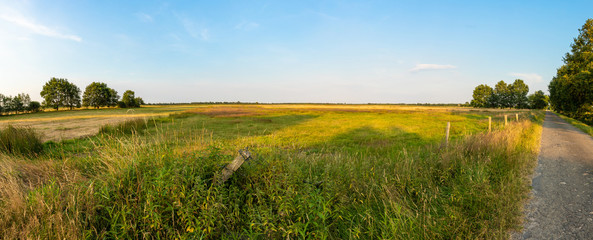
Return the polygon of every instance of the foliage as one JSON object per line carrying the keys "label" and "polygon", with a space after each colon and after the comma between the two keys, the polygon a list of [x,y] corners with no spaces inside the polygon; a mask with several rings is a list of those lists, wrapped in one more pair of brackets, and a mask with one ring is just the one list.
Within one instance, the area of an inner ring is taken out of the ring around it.
{"label": "foliage", "polygon": [[543,91],[539,90],[533,94],[529,95],[528,98],[529,108],[534,109],[545,109],[549,104],[549,99],[547,95],[545,95]]}
{"label": "foliage", "polygon": [[43,89],[40,94],[44,100],[43,103],[44,106],[54,108],[55,110],[59,110],[59,107],[68,107],[71,109],[80,106],[80,90],[77,86],[70,82],[66,79],[58,78],[52,78],[44,84]]}
{"label": "foliage", "polygon": [[122,101],[120,101],[124,104],[122,105],[125,109],[126,107],[130,108],[133,108],[140,107],[141,104],[143,104],[143,100],[140,98],[135,97],[135,95],[134,91],[128,90],[126,91],[125,91],[122,97]]}
{"label": "foliage", "polygon": [[8,114],[13,113],[21,113],[26,111],[30,111],[29,109],[31,102],[29,94],[21,93],[16,96],[12,97],[13,96],[6,96],[2,94],[0,94],[0,114],[4,113]]}
{"label": "foliage", "polygon": [[483,108],[485,107],[494,108],[515,108],[522,109],[529,108],[529,104],[527,96],[530,88],[520,79],[516,79],[512,84],[508,84],[501,80],[496,84],[494,89],[484,84],[479,85],[474,89],[473,96],[473,100],[471,100],[471,106]]}
{"label": "foliage", "polygon": [[588,19],[579,31],[579,35],[571,45],[571,51],[565,55],[563,59],[564,65],[559,68],[556,75],[549,84],[550,100],[551,107],[557,111],[590,123],[593,123],[586,120],[592,111],[591,105],[593,102],[593,19]]}
{"label": "foliage", "polygon": [[40,136],[33,129],[24,127],[16,127],[11,125],[7,125],[4,129],[0,130],[0,152],[11,154],[22,154],[35,155],[39,153],[43,150],[43,145]]}
{"label": "foliage", "polygon": [[473,92],[473,101],[472,99],[470,103],[472,107],[480,107],[478,108],[488,107],[489,105],[488,101],[490,97],[491,97],[493,93],[493,89],[487,85],[486,84],[482,84],[478,86],[477,86]]}
{"label": "foliage", "polygon": [[97,82],[93,82],[87,86],[83,95],[82,105],[86,107],[93,107],[97,108],[105,106],[111,107],[113,106],[117,106],[117,104],[119,97],[114,89],[109,88],[106,83]]}

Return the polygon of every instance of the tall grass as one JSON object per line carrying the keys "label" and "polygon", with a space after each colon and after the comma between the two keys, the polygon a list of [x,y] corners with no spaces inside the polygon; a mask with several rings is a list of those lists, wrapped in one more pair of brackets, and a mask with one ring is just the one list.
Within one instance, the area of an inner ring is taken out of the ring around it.
{"label": "tall grass", "polygon": [[149,125],[149,120],[142,118],[137,118],[135,119],[127,120],[123,122],[119,123],[115,125],[105,125],[100,128],[99,133],[102,134],[127,134],[138,133],[142,130],[147,128]]}
{"label": "tall grass", "polygon": [[34,130],[30,128],[17,126],[7,125],[5,128],[0,130],[0,152],[11,154],[18,154],[35,155],[39,153],[43,150],[43,145],[40,137],[38,133]]}
{"label": "tall grass", "polygon": [[[521,204],[528,192],[527,175],[535,162],[541,130],[541,113],[537,113],[533,121],[523,121],[489,133],[465,134],[484,123],[452,130],[453,140],[447,148],[439,147],[440,136],[427,133],[442,127],[430,114],[407,113],[398,115],[354,113],[308,115],[299,113],[290,115],[270,115],[265,122],[256,117],[226,118],[210,118],[197,115],[179,119],[172,123],[160,123],[146,129],[142,135],[107,134],[85,140],[86,153],[55,153],[39,156],[37,165],[23,165],[27,157],[0,157],[0,235],[6,238],[20,238],[199,239],[267,239],[290,238],[334,239],[401,239],[506,238],[508,231],[519,226]],[[212,184],[223,166],[236,156],[235,150],[250,145],[255,159],[248,161],[223,185]],[[403,125],[423,119],[427,130]],[[440,117],[456,120],[455,126],[462,124],[463,116],[450,116],[444,113]]]}

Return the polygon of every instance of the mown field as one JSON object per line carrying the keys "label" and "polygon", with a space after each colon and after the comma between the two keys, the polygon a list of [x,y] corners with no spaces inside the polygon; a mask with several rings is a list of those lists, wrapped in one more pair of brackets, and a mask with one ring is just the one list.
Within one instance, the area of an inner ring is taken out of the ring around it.
{"label": "mown field", "polygon": [[[214,105],[158,106],[138,109],[133,113],[120,109],[86,110],[0,117],[0,124],[33,125],[33,129],[43,129],[44,123],[58,120],[76,130],[78,122],[70,119],[117,119],[110,127],[84,122],[102,133],[90,136],[62,135],[63,141],[52,140],[44,143],[42,152],[38,154],[0,153],[0,238],[79,239],[83,238],[144,239],[303,239],[397,239],[508,238],[508,233],[520,226],[522,204],[529,191],[528,176],[536,160],[543,117],[542,111],[475,110],[466,108],[420,107],[381,105],[289,105]],[[254,158],[248,161],[223,185],[214,184],[223,166],[236,156],[238,150],[248,148]],[[446,122],[451,122],[449,146],[443,144]],[[493,131],[488,133],[488,116],[493,116]],[[513,114],[505,128],[502,115]],[[134,117],[120,118],[126,114],[138,114]],[[520,114],[520,121],[515,121],[514,113]]]}

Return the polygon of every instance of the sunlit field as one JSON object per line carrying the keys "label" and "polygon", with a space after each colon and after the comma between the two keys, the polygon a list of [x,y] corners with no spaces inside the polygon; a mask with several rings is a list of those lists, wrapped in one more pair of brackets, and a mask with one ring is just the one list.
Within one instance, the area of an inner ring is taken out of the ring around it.
{"label": "sunlit field", "polygon": [[[522,204],[528,193],[527,175],[535,163],[543,118],[542,111],[511,111],[462,108],[380,105],[285,105],[197,105],[151,106],[133,110],[111,109],[65,111],[0,117],[0,125],[30,126],[44,135],[43,151],[35,154],[0,153],[0,236],[7,238],[79,238],[252,239],[398,239],[507,238],[510,231],[519,228]],[[224,184],[215,184],[222,168],[237,156],[237,150],[248,148],[253,156]],[[449,143],[445,144],[446,123],[451,122]],[[488,116],[493,119],[492,132],[488,132]],[[55,131],[65,131],[58,137],[46,137]],[[508,115],[508,125],[504,125],[504,114]]]}

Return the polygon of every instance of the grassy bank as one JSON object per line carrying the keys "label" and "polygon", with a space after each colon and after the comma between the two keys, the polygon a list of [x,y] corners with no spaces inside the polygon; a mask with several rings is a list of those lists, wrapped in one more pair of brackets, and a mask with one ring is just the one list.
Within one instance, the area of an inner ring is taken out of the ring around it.
{"label": "grassy bank", "polygon": [[593,136],[593,127],[584,123],[580,121],[563,115],[558,113],[554,113],[572,125],[576,127],[586,133],[592,136]]}
{"label": "grassy bank", "polygon": [[[309,109],[238,107],[228,108],[200,109],[156,120],[141,126],[133,123],[105,129],[117,129],[90,138],[47,144],[43,153],[36,158],[3,154],[0,159],[0,235],[7,238],[170,238],[243,239],[247,238],[394,239],[506,238],[508,231],[519,226],[521,205],[528,193],[527,176],[535,162],[543,116],[542,112],[522,112],[521,121],[502,127],[500,112],[436,111],[360,108],[343,110],[336,106]],[[237,150],[248,146],[255,158],[247,163],[224,185],[212,184],[223,165],[234,158]],[[450,146],[442,144],[446,122],[452,122]],[[494,116],[495,124],[493,133],[486,133],[488,116]]]}

